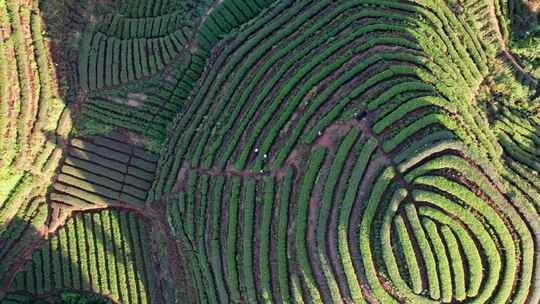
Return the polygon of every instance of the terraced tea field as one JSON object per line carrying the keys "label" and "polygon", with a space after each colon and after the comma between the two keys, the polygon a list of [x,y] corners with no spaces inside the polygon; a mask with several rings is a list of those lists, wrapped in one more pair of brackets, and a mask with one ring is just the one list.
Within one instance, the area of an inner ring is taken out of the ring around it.
{"label": "terraced tea field", "polygon": [[540,303],[540,87],[536,72],[540,65],[540,1],[530,0],[125,0],[117,1],[33,0],[0,0],[0,303],[415,303]]}

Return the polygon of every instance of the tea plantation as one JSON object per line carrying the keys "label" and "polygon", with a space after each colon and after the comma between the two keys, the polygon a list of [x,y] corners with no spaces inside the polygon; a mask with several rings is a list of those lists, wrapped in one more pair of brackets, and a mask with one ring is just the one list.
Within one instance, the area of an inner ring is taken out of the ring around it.
{"label": "tea plantation", "polygon": [[0,303],[409,303],[413,304],[436,303],[540,303],[540,83],[537,78],[540,67],[540,0],[0,0]]}

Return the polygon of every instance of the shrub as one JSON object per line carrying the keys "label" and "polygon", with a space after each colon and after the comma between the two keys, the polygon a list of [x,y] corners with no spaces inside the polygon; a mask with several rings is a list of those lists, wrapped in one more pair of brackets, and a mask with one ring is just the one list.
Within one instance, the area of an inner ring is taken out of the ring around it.
{"label": "shrub", "polygon": [[307,255],[306,242],[305,243],[306,227],[309,202],[312,190],[322,163],[326,154],[326,150],[322,148],[318,148],[313,151],[307,165],[307,168],[303,177],[299,194],[298,195],[298,204],[296,207],[296,218],[294,236],[294,241],[296,252],[296,258],[302,273],[309,294],[314,302],[321,302],[321,296],[313,275],[311,269]]}

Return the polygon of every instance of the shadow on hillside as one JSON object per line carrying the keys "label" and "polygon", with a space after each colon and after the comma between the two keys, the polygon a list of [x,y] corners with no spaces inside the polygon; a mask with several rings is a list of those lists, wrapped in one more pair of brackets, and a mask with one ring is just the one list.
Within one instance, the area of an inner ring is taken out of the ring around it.
{"label": "shadow on hillside", "polygon": [[36,297],[29,293],[25,292],[15,293],[9,293],[1,303],[5,302],[9,304],[15,303],[26,304],[112,304],[113,302],[106,298],[97,294],[89,292],[74,292],[67,290],[66,290],[53,294],[46,297]]}
{"label": "shadow on hillside", "polygon": [[[65,292],[100,295],[111,300],[115,303],[135,303],[144,302],[155,303],[155,294],[147,295],[155,290],[150,273],[146,268],[152,267],[150,260],[141,249],[148,240],[141,237],[141,231],[145,227],[137,218],[118,211],[105,210],[77,213],[67,221],[67,225],[61,228],[47,240],[36,240],[39,244],[29,257],[27,247],[20,246],[25,255],[29,259],[12,279],[6,300],[13,296],[18,295],[31,301],[50,300]],[[39,234],[31,228],[26,232],[26,238],[39,238]],[[136,265],[142,265],[140,270],[135,269]]]}
{"label": "shadow on hillside", "polygon": [[508,15],[510,36],[506,42],[509,51],[503,53],[501,59],[507,63],[512,69],[512,71],[516,78],[521,84],[537,91],[531,99],[534,99],[540,96],[540,83],[538,79],[540,63],[540,57],[537,50],[540,45],[540,27],[539,20],[540,2],[536,1],[531,1],[519,0],[510,5],[511,10]]}
{"label": "shadow on hillside", "polygon": [[[45,237],[47,227],[43,226],[43,221],[37,226],[29,225],[30,219],[22,217],[7,218],[5,226],[0,228],[0,303],[8,302],[10,297],[20,297],[23,304],[26,298],[30,304],[39,299],[51,299],[66,290],[98,293],[109,296],[115,292],[122,295],[117,302],[131,302],[122,299],[128,291],[129,297],[140,297],[144,295],[125,286],[134,282],[138,289],[154,291],[154,282],[151,277],[143,279],[146,275],[146,268],[152,268],[150,257],[142,254],[134,259],[129,259],[130,253],[125,252],[126,242],[140,247],[147,246],[148,240],[134,240],[141,232],[132,233],[130,229],[119,229],[119,233],[114,235],[117,245],[113,246],[114,241],[109,228],[112,222],[96,224],[93,216],[101,212],[88,212],[92,219],[87,221],[85,216],[79,216],[85,219],[78,230],[62,227],[54,234]],[[93,1],[60,0],[40,1],[39,10],[32,10],[33,17],[42,16],[44,36],[50,51],[51,68],[54,72],[52,82],[58,86],[58,92],[54,91],[52,98],[60,99],[70,109],[68,121],[74,121],[82,97],[79,89],[77,72],[78,58],[77,58],[79,38],[91,21],[84,4]],[[66,148],[69,129],[65,135],[58,134],[58,128],[55,132],[42,132],[47,140],[46,145],[53,148]],[[100,258],[95,258],[95,265],[106,265],[103,272],[91,274],[91,263],[80,258],[95,253],[98,248],[102,248]],[[103,275],[114,273],[123,273],[128,276],[130,271],[131,275],[126,282],[113,281]],[[91,232],[94,245],[90,245],[89,237],[81,240],[83,232]],[[142,265],[143,271],[129,270],[130,265]],[[33,202],[21,204],[26,210]],[[63,162],[61,159],[58,168],[50,168],[57,171]],[[32,184],[22,190],[32,189]],[[97,226],[103,227],[96,233]],[[70,242],[74,237],[78,242]],[[25,27],[32,26],[26,22]],[[22,206],[20,211],[25,215]],[[49,216],[52,208],[48,208]],[[6,292],[11,292],[6,298]]]}
{"label": "shadow on hillside", "polygon": [[519,35],[525,33],[538,25],[538,14],[540,10],[540,1],[534,1],[520,0],[513,3],[514,11],[510,17],[511,23],[510,29]]}

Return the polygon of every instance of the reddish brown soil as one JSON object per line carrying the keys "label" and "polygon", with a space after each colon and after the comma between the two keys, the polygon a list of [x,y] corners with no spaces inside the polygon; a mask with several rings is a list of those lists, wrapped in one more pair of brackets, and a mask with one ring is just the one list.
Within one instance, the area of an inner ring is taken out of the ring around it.
{"label": "reddish brown soil", "polygon": [[331,125],[323,131],[319,137],[315,142],[316,145],[324,147],[331,150],[335,150],[335,146],[334,142],[336,138],[344,136],[354,125],[354,121],[350,120],[343,123],[335,123]]}

